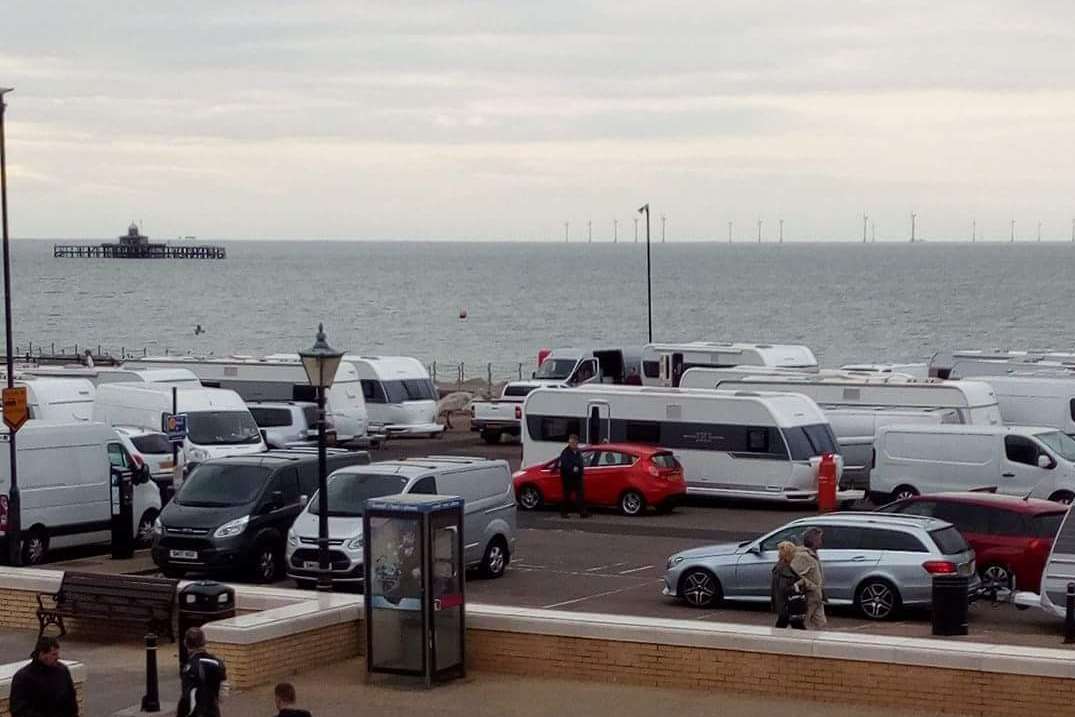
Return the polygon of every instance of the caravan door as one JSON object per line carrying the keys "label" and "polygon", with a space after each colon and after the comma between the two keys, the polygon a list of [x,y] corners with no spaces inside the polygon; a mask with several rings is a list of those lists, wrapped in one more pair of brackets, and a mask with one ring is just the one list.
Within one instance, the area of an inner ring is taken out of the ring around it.
{"label": "caravan door", "polygon": [[610,442],[610,409],[609,404],[603,401],[589,402],[587,409],[586,434],[584,439],[587,444],[594,446]]}

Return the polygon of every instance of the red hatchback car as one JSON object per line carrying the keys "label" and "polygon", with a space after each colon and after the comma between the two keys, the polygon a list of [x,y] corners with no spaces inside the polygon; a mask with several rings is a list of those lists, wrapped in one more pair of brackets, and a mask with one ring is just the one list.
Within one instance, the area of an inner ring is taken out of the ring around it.
{"label": "red hatchback car", "polygon": [[[598,446],[580,447],[584,463],[584,494],[587,505],[615,507],[628,516],[640,515],[648,505],[661,510],[671,510],[687,492],[682,467],[670,451],[656,447],[629,444],[602,444]],[[546,504],[559,504],[563,499],[559,468],[559,457],[548,462],[522,469],[514,474],[514,485],[518,506],[525,510],[534,510]]]}
{"label": "red hatchback car", "polygon": [[932,516],[952,523],[975,551],[977,565],[984,585],[1037,592],[1053,541],[1068,509],[1067,505],[1050,501],[976,492],[962,492],[915,496],[888,504],[880,511]]}

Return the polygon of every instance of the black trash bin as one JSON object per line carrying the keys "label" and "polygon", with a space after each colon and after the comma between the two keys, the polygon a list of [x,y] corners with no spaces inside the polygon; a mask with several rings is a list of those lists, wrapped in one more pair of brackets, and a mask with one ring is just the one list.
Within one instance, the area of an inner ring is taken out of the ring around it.
{"label": "black trash bin", "polygon": [[187,652],[184,641],[185,632],[192,627],[200,627],[209,622],[234,617],[236,612],[235,599],[235,592],[232,587],[213,581],[205,580],[189,584],[179,591],[178,625],[179,631],[179,661],[181,670],[187,659]]}
{"label": "black trash bin", "polygon": [[932,634],[939,636],[968,635],[968,616],[970,579],[967,575],[936,575],[932,582]]}

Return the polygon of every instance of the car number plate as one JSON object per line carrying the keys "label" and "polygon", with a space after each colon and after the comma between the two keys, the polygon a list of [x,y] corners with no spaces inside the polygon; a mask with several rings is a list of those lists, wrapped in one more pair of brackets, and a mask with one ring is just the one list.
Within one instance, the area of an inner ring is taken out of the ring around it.
{"label": "car number plate", "polygon": [[169,550],[169,557],[174,559],[189,560],[197,560],[198,556],[197,551],[183,550]]}
{"label": "car number plate", "polygon": [[304,569],[315,570],[319,568],[319,563],[314,561],[304,561],[303,564]]}

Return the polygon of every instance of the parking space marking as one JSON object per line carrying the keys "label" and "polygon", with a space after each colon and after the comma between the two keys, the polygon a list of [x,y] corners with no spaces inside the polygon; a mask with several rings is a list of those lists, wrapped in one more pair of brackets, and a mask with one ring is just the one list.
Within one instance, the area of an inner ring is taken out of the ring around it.
{"label": "parking space marking", "polygon": [[640,567],[621,571],[618,572],[619,575],[628,575],[633,573],[640,572],[651,569],[655,567],[654,565],[648,565]]}
{"label": "parking space marking", "polygon": [[642,585],[633,585],[626,587],[602,592],[566,601],[546,605],[541,609],[552,609],[575,604],[597,598],[606,597],[642,587]]}

